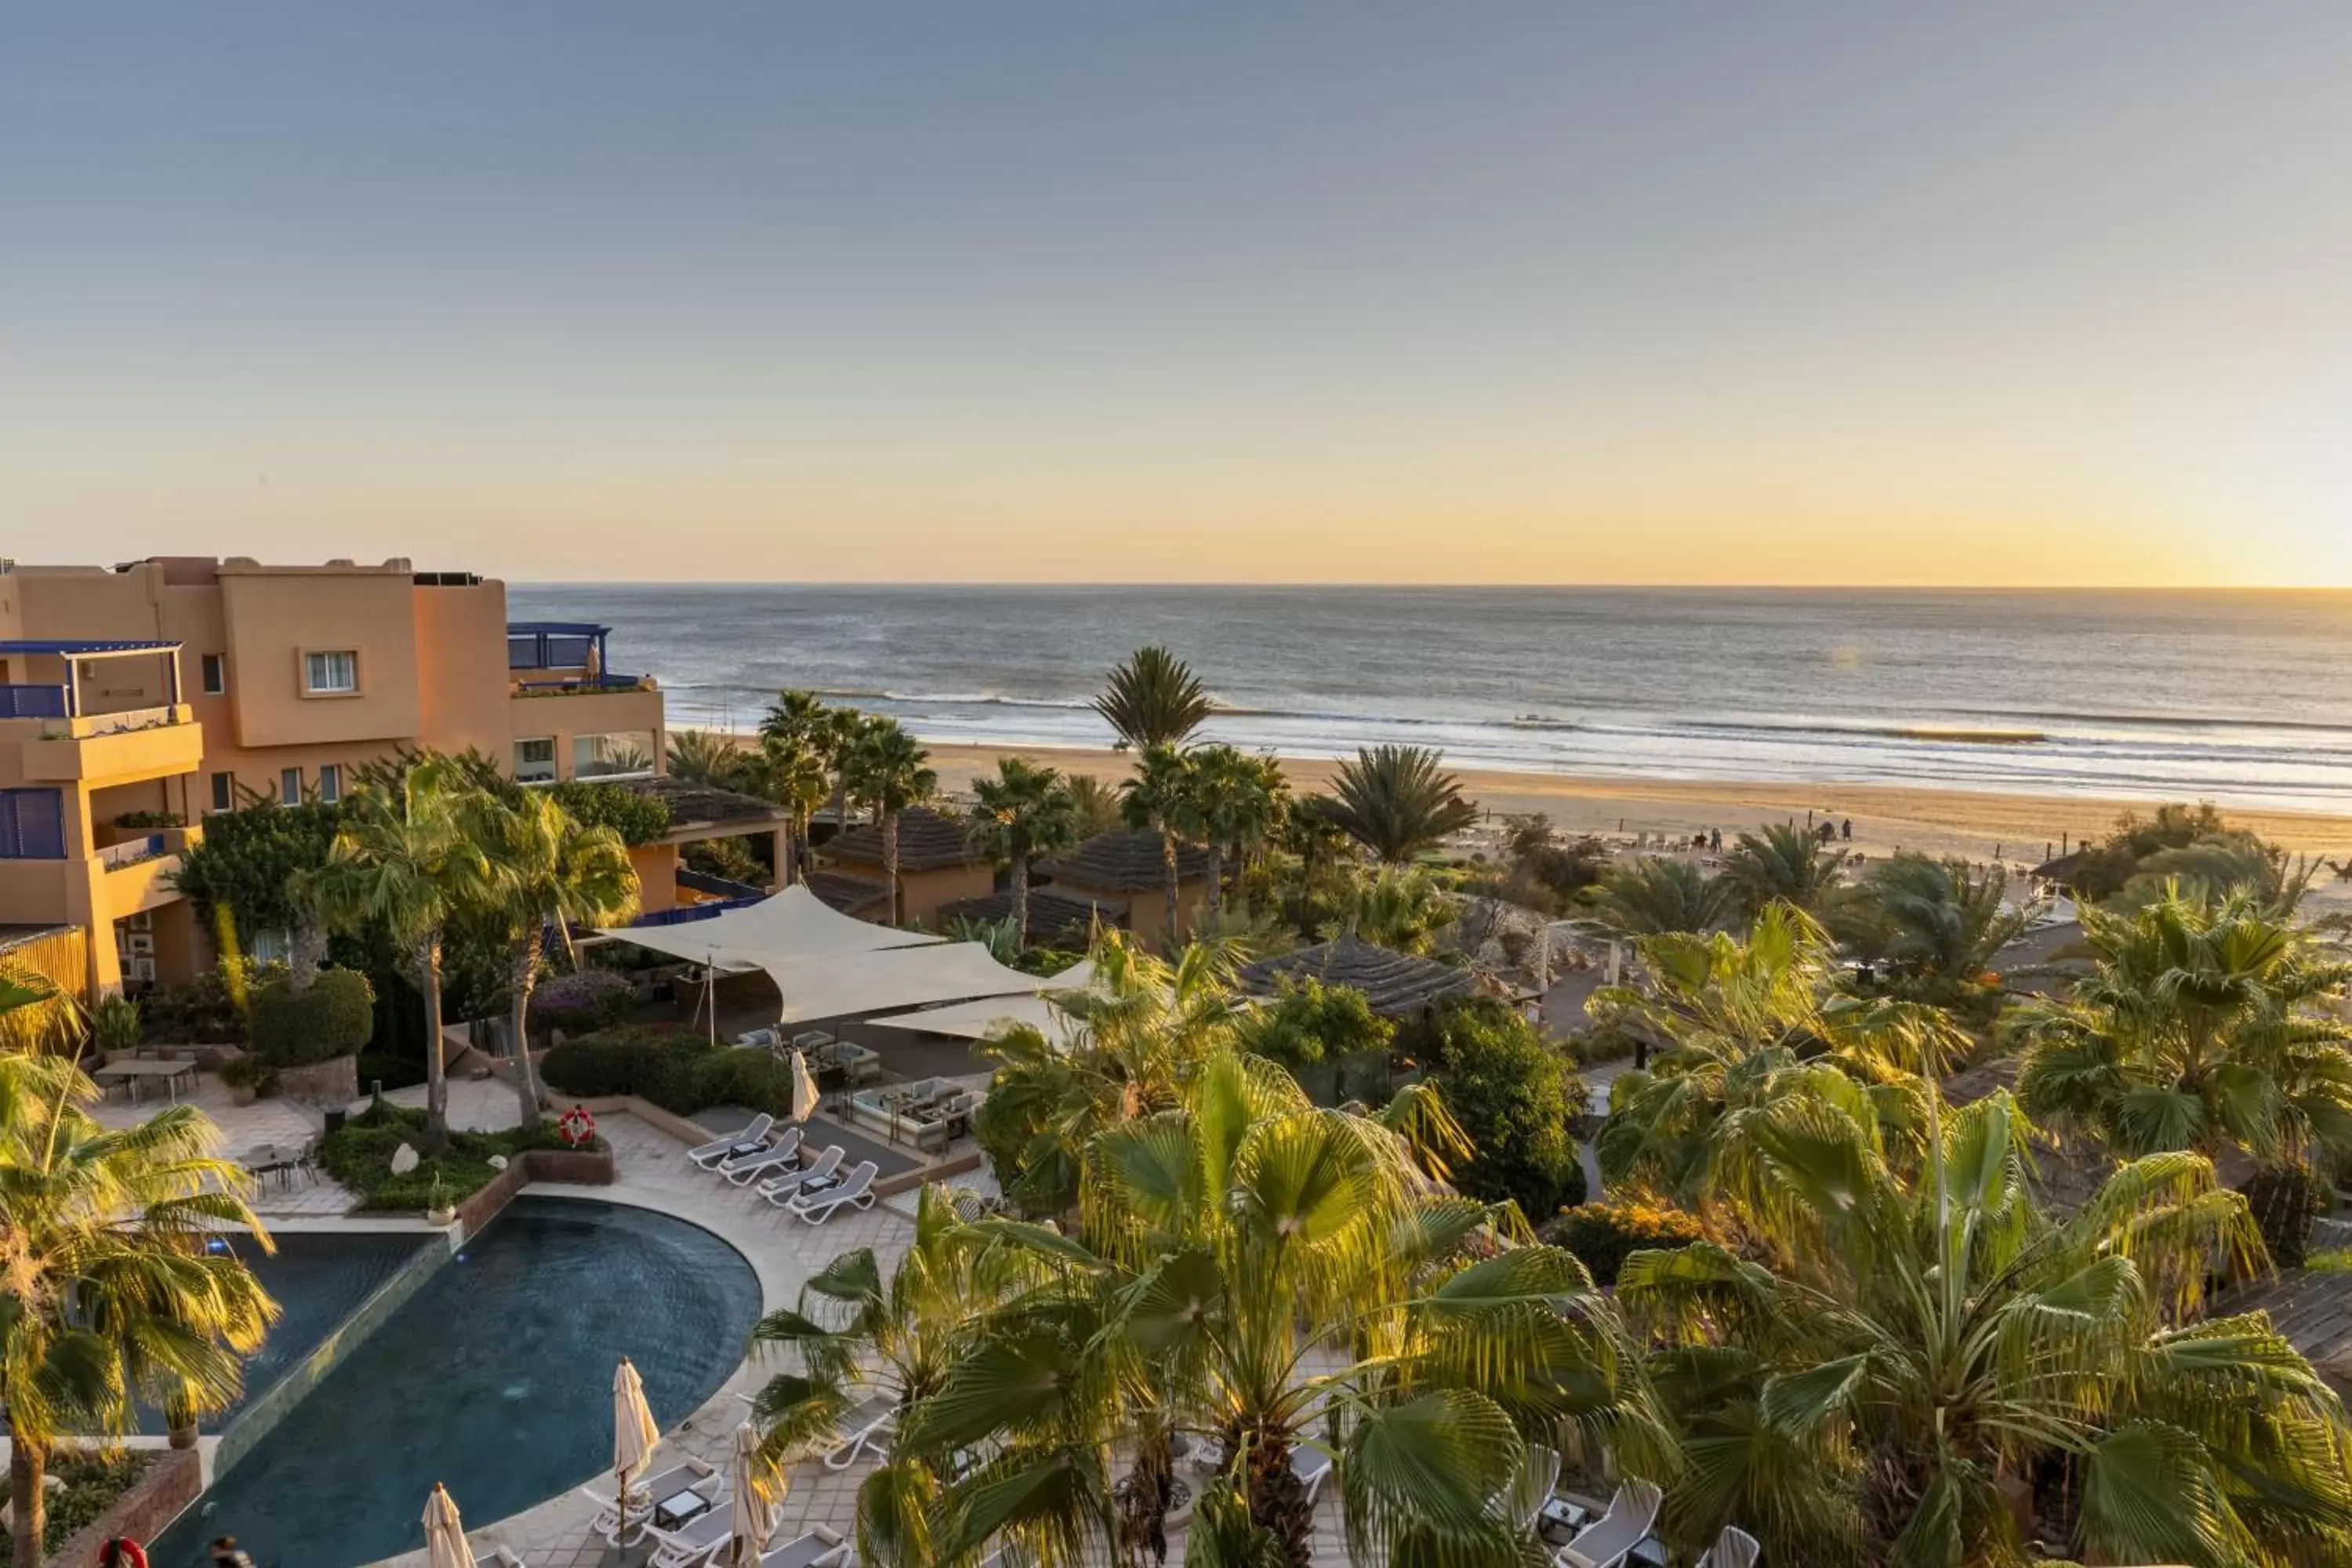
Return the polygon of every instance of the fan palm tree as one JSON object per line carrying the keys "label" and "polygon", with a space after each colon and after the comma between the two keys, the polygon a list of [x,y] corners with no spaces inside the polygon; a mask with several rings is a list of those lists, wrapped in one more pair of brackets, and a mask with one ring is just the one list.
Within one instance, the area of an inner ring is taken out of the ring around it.
{"label": "fan palm tree", "polygon": [[1651,988],[1603,987],[1587,1006],[1603,1026],[1638,1029],[1664,1043],[1646,1068],[1623,1073],[1611,1087],[1610,1111],[1595,1147],[1609,1181],[1650,1184],[1723,1217],[1747,1218],[1769,1197],[1743,1181],[1739,1155],[1748,1111],[1799,1094],[1827,1100],[1893,1139],[1918,1137],[1923,1077],[1937,1075],[1967,1047],[1966,1036],[1938,1009],[1910,1003],[1858,999],[1834,994],[1835,953],[1820,925],[1788,905],[1774,904],[1759,914],[1747,940],[1673,932],[1638,940]]}
{"label": "fan palm tree", "polygon": [[750,761],[750,784],[756,794],[784,807],[790,816],[792,843],[778,873],[788,883],[803,880],[798,868],[806,852],[814,813],[826,799],[832,787],[831,768],[815,743],[767,736]]}
{"label": "fan palm tree", "polygon": [[1871,868],[1853,894],[1830,912],[1829,922],[1851,948],[1912,973],[1942,979],[1971,980],[1985,973],[1996,954],[2032,926],[2033,910],[2008,905],[2006,872],[1997,868],[1983,877],[1974,876],[1965,860],[1935,858],[1915,852],[1902,852]]}
{"label": "fan palm tree", "polygon": [[710,730],[687,729],[669,731],[667,751],[668,774],[682,781],[719,788],[737,788],[745,763],[745,753],[731,738]]}
{"label": "fan palm tree", "polygon": [[2213,1154],[2235,1145],[2264,1163],[2303,1163],[2313,1146],[2352,1151],[2352,1029],[2334,1009],[2352,980],[2352,967],[2326,954],[2306,932],[2265,912],[2256,896],[2241,893],[2212,906],[2175,890],[2142,910],[2117,913],[2085,905],[2082,931],[2095,969],[2067,998],[2031,1001],[2011,1014],[2005,1031],[2025,1049],[2016,1091],[2029,1112],[2097,1136],[2122,1157],[2178,1149]]}
{"label": "fan palm tree", "polygon": [[1058,771],[1013,755],[1000,759],[995,778],[975,777],[972,786],[977,804],[970,837],[974,847],[1008,872],[1013,905],[1013,925],[1016,943],[1025,943],[1028,928],[1030,867],[1034,859],[1065,852],[1078,843],[1076,806],[1067,784]]}
{"label": "fan palm tree", "polygon": [[1078,837],[1082,841],[1119,826],[1123,819],[1118,786],[1092,774],[1072,773],[1066,778],[1071,795]]}
{"label": "fan palm tree", "polygon": [[5,1227],[6,1264],[0,1271],[0,1392],[9,1443],[14,1563],[34,1568],[43,1562],[47,1461],[64,1434],[120,1436],[131,1428],[135,1397],[191,1415],[226,1408],[240,1390],[243,1357],[258,1348],[278,1309],[235,1252],[207,1246],[224,1232],[243,1232],[266,1249],[269,1239],[242,1197],[250,1180],[236,1163],[213,1157],[217,1131],[193,1106],[175,1105],[127,1130],[106,1130],[88,1113],[100,1090],[64,1056],[13,1053],[0,1058],[0,1227]]}
{"label": "fan palm tree", "polygon": [[2038,1476],[2062,1476],[2076,1550],[2086,1562],[2279,1565],[2342,1559],[2352,1544],[2352,1436],[2336,1395],[2262,1312],[2197,1321],[2208,1279],[2254,1266],[2262,1249],[2242,1198],[2220,1187],[2209,1162],[2191,1154],[2154,1155],[2121,1168],[2081,1212],[2063,1221],[2039,1212],[2028,1186],[2030,1125],[2008,1095],[1945,1113],[1932,1096],[1924,1163],[1907,1181],[1881,1155],[1869,1127],[1820,1102],[1793,1096],[1759,1119],[1752,1142],[1768,1181],[1784,1195],[1777,1272],[1711,1242],[1632,1254],[1619,1273],[1618,1300],[1629,1319],[1664,1343],[1650,1372],[1681,1424],[1689,1469],[1667,1500],[1667,1533],[1690,1551],[1732,1522],[1761,1538],[1769,1562],[1930,1568],[2021,1568],[2032,1560],[2011,1503]]}
{"label": "fan palm tree", "polygon": [[[985,1218],[965,1226],[974,1241],[1033,1252],[1045,1281],[983,1314],[983,1330],[901,1426],[900,1453],[940,1477],[935,1561],[951,1561],[994,1535],[1045,1562],[1074,1562],[1122,1531],[1104,1503],[1110,1450],[1132,1443],[1139,1457],[1126,1492],[1145,1541],[1165,1500],[1170,1441],[1182,1436],[1220,1457],[1193,1522],[1193,1561],[1307,1565],[1311,1514],[1295,1456],[1318,1424],[1331,1435],[1352,1560],[1496,1566],[1520,1561],[1511,1524],[1488,1504],[1520,1471],[1530,1441],[1608,1452],[1625,1470],[1664,1475],[1675,1465],[1675,1447],[1614,1310],[1572,1255],[1538,1245],[1492,1251],[1497,1212],[1430,1185],[1400,1135],[1368,1117],[1315,1107],[1278,1063],[1223,1050],[1199,1062],[1169,1107],[1097,1133],[1085,1159],[1077,1233]],[[965,1475],[948,1474],[943,1457],[979,1447],[992,1454]]]}
{"label": "fan palm tree", "polygon": [[899,872],[899,825],[904,810],[936,795],[939,777],[928,764],[929,752],[894,720],[873,720],[844,760],[843,770],[858,797],[873,805],[879,820],[886,875],[890,893],[890,921],[895,925],[905,918]]}
{"label": "fan palm tree", "polygon": [[2304,856],[2290,859],[2287,852],[2241,831],[2211,835],[2184,847],[2159,850],[2143,858],[2116,899],[2129,908],[2162,900],[2174,885],[2201,901],[2218,903],[2239,892],[2249,896],[2257,910],[2274,921],[2291,920],[2300,910],[2324,863]]}
{"label": "fan palm tree", "polygon": [[1320,808],[1328,817],[1384,863],[1404,863],[1477,819],[1477,807],[1461,798],[1458,778],[1442,770],[1442,753],[1434,748],[1385,745],[1359,751],[1355,759],[1342,764],[1333,781],[1333,795]]}
{"label": "fan palm tree", "polygon": [[1213,918],[1222,908],[1224,874],[1229,865],[1238,873],[1249,855],[1269,837],[1279,821],[1287,784],[1275,758],[1249,756],[1228,745],[1217,744],[1196,748],[1187,755],[1191,775],[1187,816],[1209,855],[1209,909]]}
{"label": "fan palm tree", "polygon": [[1600,882],[1581,896],[1598,922],[1622,939],[1676,932],[1706,934],[1725,928],[1737,913],[1738,890],[1734,884],[1690,860],[1662,857],[1643,857],[1630,862],[1611,865],[1602,871]]}
{"label": "fan palm tree", "polygon": [[1817,916],[1824,912],[1840,883],[1842,851],[1791,822],[1766,826],[1760,833],[1740,833],[1735,847],[1725,855],[1724,874],[1741,897],[1746,910],[1752,913],[1778,901]]}
{"label": "fan palm tree", "polygon": [[446,931],[453,918],[486,904],[494,879],[488,857],[467,830],[467,795],[445,757],[421,758],[385,785],[362,787],[344,803],[342,824],[310,888],[331,921],[348,931],[373,926],[386,932],[406,962],[425,1000],[427,1081],[425,1154],[436,1158],[447,1148],[447,1095],[442,1033],[442,962]]}
{"label": "fan palm tree", "polygon": [[1149,646],[1138,648],[1108,672],[1104,690],[1090,705],[1112,728],[1118,749],[1144,752],[1157,747],[1181,747],[1214,710],[1214,705],[1187,663],[1161,647]]}
{"label": "fan palm tree", "polygon": [[0,963],[0,1051],[22,1052],[63,1047],[70,1043],[79,1010],[72,997],[37,972]]}
{"label": "fan palm tree", "polygon": [[1120,786],[1123,815],[1130,826],[1159,833],[1162,851],[1167,942],[1173,948],[1180,939],[1180,843],[1193,837],[1196,821],[1193,773],[1190,754],[1166,744],[1155,744],[1141,751],[1133,773]]}
{"label": "fan palm tree", "polygon": [[1356,935],[1366,942],[1402,952],[1423,954],[1433,949],[1438,932],[1460,917],[1460,902],[1445,893],[1433,878],[1416,867],[1384,866],[1359,889],[1349,923]]}
{"label": "fan palm tree", "polygon": [[525,791],[510,802],[487,795],[473,797],[467,828],[488,854],[489,877],[485,903],[509,933],[510,1030],[515,1048],[516,1087],[522,1127],[536,1127],[541,1117],[540,1099],[527,1028],[530,1000],[542,964],[547,933],[551,928],[570,952],[572,925],[610,924],[626,919],[638,900],[638,880],[623,839],[612,827],[582,824],[545,792]]}

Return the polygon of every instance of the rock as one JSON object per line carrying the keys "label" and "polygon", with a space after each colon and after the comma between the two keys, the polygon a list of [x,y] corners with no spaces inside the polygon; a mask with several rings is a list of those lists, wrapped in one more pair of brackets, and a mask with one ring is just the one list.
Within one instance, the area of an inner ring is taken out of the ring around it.
{"label": "rock", "polygon": [[491,1155],[487,1163],[495,1171],[501,1172],[508,1168],[509,1164],[508,1157],[501,1155]]}
{"label": "rock", "polygon": [[390,1162],[390,1172],[395,1175],[404,1175],[415,1171],[420,1163],[420,1156],[415,1148],[404,1142],[396,1150]]}

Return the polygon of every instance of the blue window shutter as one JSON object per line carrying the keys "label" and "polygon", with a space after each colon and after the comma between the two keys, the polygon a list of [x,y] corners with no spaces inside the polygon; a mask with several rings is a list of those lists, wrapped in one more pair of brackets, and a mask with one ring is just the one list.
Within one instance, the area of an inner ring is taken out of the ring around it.
{"label": "blue window shutter", "polygon": [[0,858],[64,858],[65,853],[62,794],[55,789],[0,789]]}

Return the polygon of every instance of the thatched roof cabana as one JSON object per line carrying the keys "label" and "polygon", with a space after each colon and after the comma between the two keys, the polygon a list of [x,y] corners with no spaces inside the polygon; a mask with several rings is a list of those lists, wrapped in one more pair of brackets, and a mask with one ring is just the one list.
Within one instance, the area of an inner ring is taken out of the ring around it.
{"label": "thatched roof cabana", "polygon": [[[1027,925],[1023,938],[1029,945],[1082,947],[1097,921],[1106,928],[1120,925],[1127,912],[1124,901],[1108,902],[1058,892],[1049,888],[1033,885],[1030,889]],[[1009,890],[1001,890],[983,897],[959,900],[941,906],[939,912],[942,925],[959,917],[992,924],[1011,919],[1014,900]]]}
{"label": "thatched roof cabana", "polygon": [[808,875],[805,884],[811,893],[836,912],[866,919],[886,910],[888,900],[888,888],[883,883],[829,870],[818,870]]}
{"label": "thatched roof cabana", "polygon": [[[1166,878],[1161,834],[1149,830],[1119,828],[1094,836],[1067,854],[1045,864],[1041,870],[1055,880],[1104,893],[1127,893],[1164,889]],[[1207,850],[1180,843],[1178,850],[1179,882],[1205,879],[1210,866]]]}
{"label": "thatched roof cabana", "polygon": [[[984,864],[986,858],[971,846],[967,822],[926,807],[914,806],[900,814],[898,831],[899,870],[904,874]],[[868,822],[850,828],[825,843],[817,853],[826,860],[881,869],[884,864],[882,829]]]}
{"label": "thatched roof cabana", "polygon": [[1296,984],[1311,979],[1327,987],[1346,987],[1362,992],[1375,1013],[1392,1018],[1410,1017],[1438,1003],[1472,994],[1478,985],[1474,972],[1374,945],[1349,934],[1328,942],[1260,960],[1244,966],[1237,976],[1243,988],[1262,995],[1276,994],[1284,980]]}

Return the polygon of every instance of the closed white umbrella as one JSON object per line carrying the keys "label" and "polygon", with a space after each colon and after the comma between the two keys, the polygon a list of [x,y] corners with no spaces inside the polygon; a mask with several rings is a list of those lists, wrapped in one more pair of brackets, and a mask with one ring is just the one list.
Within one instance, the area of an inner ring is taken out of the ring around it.
{"label": "closed white umbrella", "polygon": [[442,1484],[436,1482],[422,1517],[425,1533],[428,1568],[477,1568],[476,1559],[467,1539],[458,1509]]}
{"label": "closed white umbrella", "polygon": [[797,1049],[792,1053],[791,1069],[793,1087],[792,1116],[796,1122],[807,1122],[818,1109],[819,1096],[817,1085],[806,1064],[804,1054]]}
{"label": "closed white umbrella", "polygon": [[659,1431],[646,1402],[641,1379],[626,1356],[619,1361],[613,1384],[614,1433],[614,1467],[618,1490],[625,1496],[634,1479],[640,1478],[659,1438]]}
{"label": "closed white umbrella", "polygon": [[730,1568],[756,1568],[777,1522],[781,1500],[774,1495],[774,1472],[760,1453],[760,1436],[748,1421],[737,1428],[729,1474],[732,1496],[729,1564]]}

